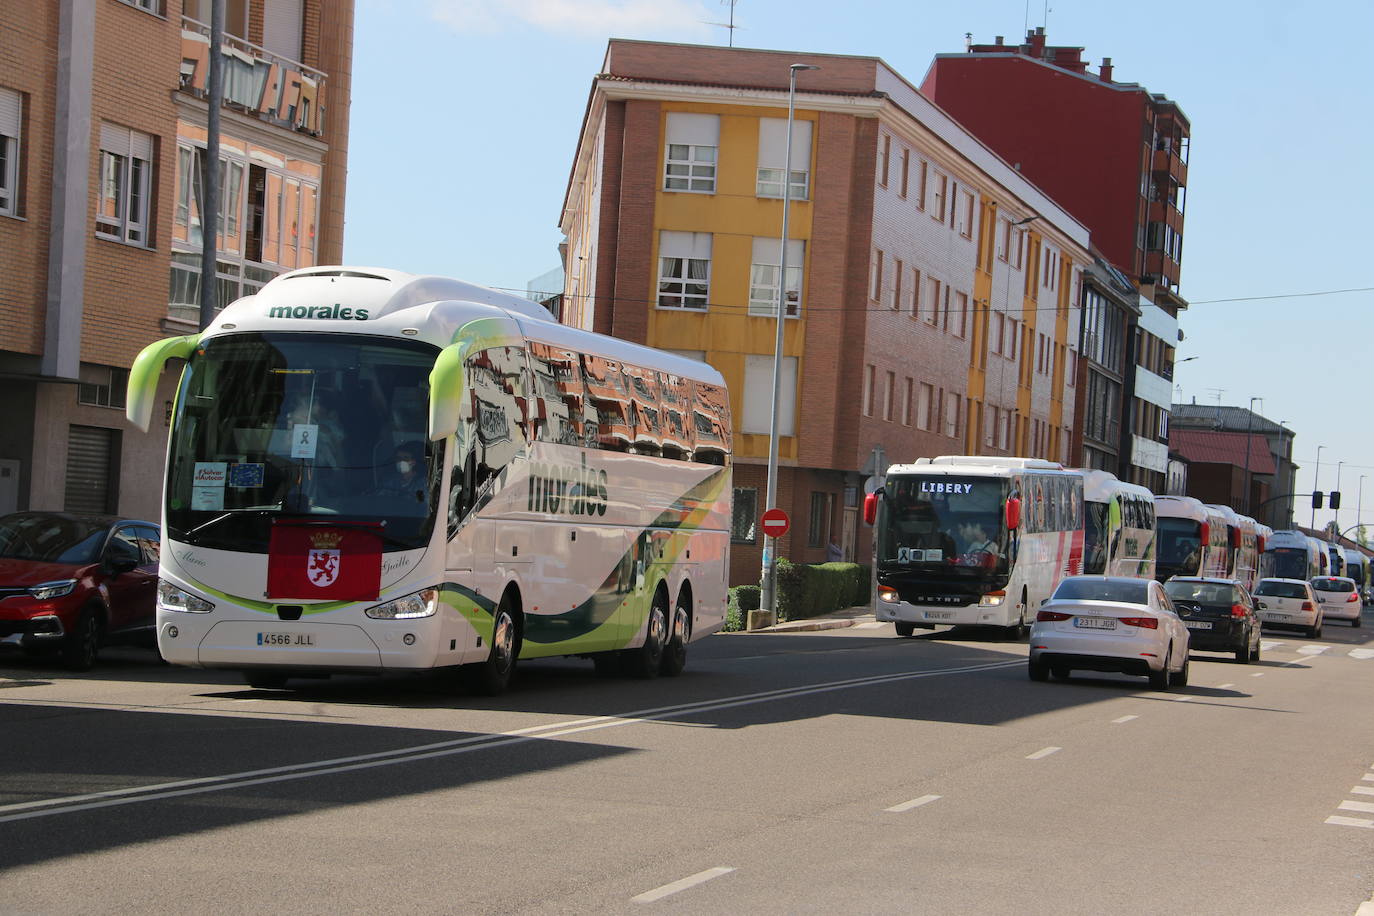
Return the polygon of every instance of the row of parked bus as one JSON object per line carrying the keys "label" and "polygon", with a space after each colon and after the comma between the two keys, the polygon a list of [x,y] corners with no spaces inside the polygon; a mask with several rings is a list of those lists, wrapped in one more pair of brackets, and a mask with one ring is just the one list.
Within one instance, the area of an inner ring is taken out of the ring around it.
{"label": "row of parked bus", "polygon": [[876,618],[894,622],[900,635],[939,625],[975,624],[1006,627],[1020,634],[1064,576],[1082,574],[1167,579],[1177,575],[1235,579],[1251,592],[1262,577],[1309,579],[1319,576],[1349,576],[1363,594],[1371,581],[1367,556],[1294,531],[1274,531],[1227,506],[1206,504],[1192,497],[1160,496],[1102,470],[1070,469],[1045,460],[976,456],[942,456],[889,467],[883,486],[867,498],[864,518],[875,526]]}

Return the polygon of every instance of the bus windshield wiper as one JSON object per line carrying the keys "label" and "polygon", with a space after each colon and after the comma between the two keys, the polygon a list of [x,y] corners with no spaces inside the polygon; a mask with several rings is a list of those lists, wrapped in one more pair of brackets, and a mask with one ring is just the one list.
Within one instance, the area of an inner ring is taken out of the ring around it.
{"label": "bus windshield wiper", "polygon": [[185,532],[182,538],[189,543],[196,543],[196,537],[200,532],[217,525],[224,520],[238,515],[249,514],[256,514],[261,515],[279,512],[282,508],[281,504],[270,506],[259,506],[228,510],[217,516],[208,520]]}

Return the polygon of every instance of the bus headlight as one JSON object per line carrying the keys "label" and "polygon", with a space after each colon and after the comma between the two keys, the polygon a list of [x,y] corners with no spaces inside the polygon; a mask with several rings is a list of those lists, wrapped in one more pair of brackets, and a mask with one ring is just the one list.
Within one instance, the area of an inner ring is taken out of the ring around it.
{"label": "bus headlight", "polygon": [[412,619],[432,616],[437,612],[438,602],[438,589],[430,588],[378,605],[367,608],[365,613],[370,619]]}
{"label": "bus headlight", "polygon": [[979,603],[979,607],[991,607],[1000,606],[1005,600],[1005,591],[995,591],[986,594],[981,597]]}
{"label": "bus headlight", "polygon": [[203,614],[211,612],[214,608],[214,604],[175,586],[165,580],[160,580],[158,586],[158,609],[175,612]]}
{"label": "bus headlight", "polygon": [[894,589],[888,586],[880,585],[878,591],[879,600],[885,603],[900,603],[900,598],[899,593]]}

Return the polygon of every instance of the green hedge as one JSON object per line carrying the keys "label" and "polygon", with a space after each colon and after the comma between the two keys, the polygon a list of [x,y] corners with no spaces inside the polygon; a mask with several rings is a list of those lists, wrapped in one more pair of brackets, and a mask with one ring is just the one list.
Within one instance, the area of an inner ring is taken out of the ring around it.
{"label": "green hedge", "polygon": [[[777,602],[779,622],[814,617],[849,607],[868,605],[870,598],[870,567],[861,564],[837,562],[818,564],[795,564],[780,558],[777,562],[778,588]],[[747,623],[749,611],[761,607],[761,588],[756,585],[735,586],[729,590],[725,631],[742,630]]]}

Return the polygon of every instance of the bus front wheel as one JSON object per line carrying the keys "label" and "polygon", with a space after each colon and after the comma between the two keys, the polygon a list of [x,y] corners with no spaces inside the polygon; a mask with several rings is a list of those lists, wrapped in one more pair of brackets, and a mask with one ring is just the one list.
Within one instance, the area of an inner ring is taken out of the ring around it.
{"label": "bus front wheel", "polygon": [[495,696],[505,692],[511,680],[519,650],[519,635],[517,622],[511,599],[507,596],[503,598],[494,615],[490,650],[485,661],[465,666],[462,672],[465,683],[469,690],[480,695]]}

